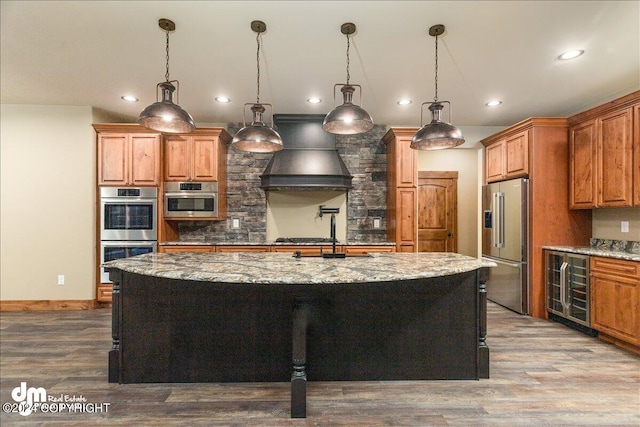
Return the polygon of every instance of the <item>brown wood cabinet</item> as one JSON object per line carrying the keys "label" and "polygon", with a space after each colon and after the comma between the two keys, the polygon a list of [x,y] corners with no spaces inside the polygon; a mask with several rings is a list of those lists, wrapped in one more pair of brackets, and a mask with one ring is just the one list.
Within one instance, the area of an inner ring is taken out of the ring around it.
{"label": "brown wood cabinet", "polygon": [[226,164],[227,143],[230,139],[228,134],[222,128],[200,128],[190,134],[170,135],[164,135],[164,181],[221,181],[225,179],[224,168]]}
{"label": "brown wood cabinet", "polygon": [[640,91],[626,96],[573,116],[569,118],[570,130],[570,205],[572,209],[589,209],[603,207],[628,207],[640,204],[640,147],[640,133],[638,129],[640,118]]}
{"label": "brown wood cabinet", "polygon": [[211,245],[191,245],[177,246],[171,245],[169,246],[158,246],[158,252],[163,253],[172,253],[205,252],[215,252],[215,246]]}
{"label": "brown wood cabinet", "polygon": [[593,256],[591,260],[591,319],[592,327],[600,332],[600,338],[617,344],[628,343],[640,350],[640,262]]}
{"label": "brown wood cabinet", "polygon": [[525,177],[529,175],[528,161],[529,163],[528,146],[529,132],[525,130],[506,136],[505,138],[495,141],[486,147],[485,154],[485,177],[486,182],[493,182],[520,177]]}
{"label": "brown wood cabinet", "polygon": [[270,252],[270,246],[268,245],[219,245],[215,247],[215,251],[220,253],[239,252]]}
{"label": "brown wood cabinet", "polygon": [[391,128],[383,137],[387,150],[387,236],[390,241],[396,242],[396,252],[416,252],[417,246],[417,151],[410,148],[410,141],[419,128]]}
{"label": "brown wood cabinet", "polygon": [[[582,210],[578,211],[569,209],[569,155],[567,118],[529,118],[481,141],[487,150],[497,144],[504,143],[507,152],[507,141],[511,141],[512,150],[510,167],[511,175],[505,171],[505,179],[528,175],[529,184],[529,311],[532,316],[542,318],[546,316],[545,301],[545,286],[544,257],[542,246],[551,245],[588,246],[591,235],[591,210]],[[525,155],[526,159],[514,160],[521,155]],[[485,178],[490,182],[488,173]],[[527,175],[522,175],[526,169]]]}
{"label": "brown wood cabinet", "polygon": [[160,133],[154,133],[135,124],[94,124],[93,126],[97,134],[97,144],[98,186],[158,186],[160,182],[160,160],[161,156]]}
{"label": "brown wood cabinet", "polygon": [[344,252],[347,254],[359,255],[371,253],[390,253],[396,252],[396,246],[374,245],[369,246],[353,245],[344,245]]}

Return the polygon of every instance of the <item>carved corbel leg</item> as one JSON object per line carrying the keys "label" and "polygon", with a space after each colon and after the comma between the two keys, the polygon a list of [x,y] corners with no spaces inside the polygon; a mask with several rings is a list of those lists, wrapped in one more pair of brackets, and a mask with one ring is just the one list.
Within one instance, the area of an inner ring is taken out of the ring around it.
{"label": "carved corbel leg", "polygon": [[307,304],[303,303],[296,303],[293,308],[293,330],[292,353],[293,371],[291,379],[291,418],[306,418],[306,384],[307,380],[306,369],[306,345],[307,331],[309,316],[309,308]]}

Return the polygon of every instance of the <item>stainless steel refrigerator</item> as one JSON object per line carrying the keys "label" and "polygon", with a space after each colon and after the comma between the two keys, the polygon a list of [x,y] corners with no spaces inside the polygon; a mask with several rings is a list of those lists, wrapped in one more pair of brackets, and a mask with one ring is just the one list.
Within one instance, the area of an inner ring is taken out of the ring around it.
{"label": "stainless steel refrigerator", "polygon": [[497,267],[490,269],[490,275],[486,285],[488,299],[521,314],[529,314],[528,235],[528,179],[512,179],[483,186],[482,198],[483,202],[483,242],[482,246],[483,257],[497,263]]}

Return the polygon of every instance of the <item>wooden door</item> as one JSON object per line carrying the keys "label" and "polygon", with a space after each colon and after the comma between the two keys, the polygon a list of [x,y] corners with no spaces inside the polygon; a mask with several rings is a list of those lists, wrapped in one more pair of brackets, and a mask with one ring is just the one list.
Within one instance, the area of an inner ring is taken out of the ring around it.
{"label": "wooden door", "polygon": [[570,169],[569,186],[570,209],[590,209],[596,206],[596,171],[597,167],[596,156],[596,144],[597,140],[596,131],[596,120],[592,119],[578,125],[571,127],[569,132],[570,140],[570,152],[569,165]]}
{"label": "wooden door", "polygon": [[632,107],[618,111],[615,111],[604,116],[599,120],[598,135],[598,207],[632,206]]}
{"label": "wooden door", "polygon": [[188,181],[190,177],[190,164],[189,160],[190,156],[189,141],[189,137],[181,135],[173,135],[171,136],[165,136],[164,147],[164,175],[165,181]]}
{"label": "wooden door", "polygon": [[129,142],[130,144],[130,185],[146,185],[150,186],[159,185],[160,181],[160,137],[156,135],[143,135],[131,134]]}
{"label": "wooden door", "polygon": [[217,164],[218,164],[217,153],[217,144],[218,138],[210,136],[194,136],[192,140],[192,169],[191,178],[196,181],[217,181],[218,177]]}
{"label": "wooden door", "polygon": [[418,181],[418,252],[457,252],[457,186],[458,172],[419,172]]}

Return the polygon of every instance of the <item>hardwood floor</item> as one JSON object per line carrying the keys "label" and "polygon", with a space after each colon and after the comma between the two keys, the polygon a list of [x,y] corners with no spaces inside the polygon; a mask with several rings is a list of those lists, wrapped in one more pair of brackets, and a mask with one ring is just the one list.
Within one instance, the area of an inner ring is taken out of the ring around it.
{"label": "hardwood floor", "polygon": [[[3,405],[0,425],[117,425],[140,426],[150,425],[299,426],[401,426],[473,426],[477,425],[508,426],[640,426],[640,357],[553,322],[521,316],[490,303],[488,343],[491,349],[491,379],[476,381],[313,382],[309,381],[307,419],[289,419],[289,383],[162,384],[117,385],[107,383],[107,353],[111,344],[110,309],[67,312],[0,312],[0,401]],[[13,401],[11,393],[23,381],[27,387],[42,387],[53,398],[85,398],[84,412],[32,413],[26,416],[4,412]]]}

